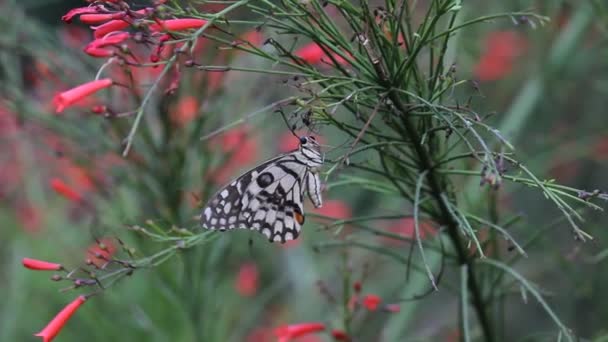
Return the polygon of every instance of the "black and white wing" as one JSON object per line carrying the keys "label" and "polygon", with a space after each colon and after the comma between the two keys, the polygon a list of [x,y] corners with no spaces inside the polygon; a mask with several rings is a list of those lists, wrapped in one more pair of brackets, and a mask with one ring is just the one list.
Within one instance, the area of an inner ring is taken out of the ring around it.
{"label": "black and white wing", "polygon": [[209,203],[203,210],[201,217],[202,226],[208,229],[224,231],[237,228],[255,230],[265,235],[269,241],[283,243],[297,238],[305,220],[302,202],[304,194],[308,193],[310,199],[317,208],[321,206],[320,182],[316,170],[322,163],[318,146],[313,139],[307,146],[307,139],[303,138],[299,149],[272,159],[243,174],[213,196]]}

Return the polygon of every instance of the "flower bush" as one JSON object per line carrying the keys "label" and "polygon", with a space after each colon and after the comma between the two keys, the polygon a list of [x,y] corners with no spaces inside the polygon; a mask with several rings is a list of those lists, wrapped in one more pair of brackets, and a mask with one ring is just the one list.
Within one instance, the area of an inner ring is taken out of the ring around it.
{"label": "flower bush", "polygon": [[[56,33],[30,17],[23,4],[1,3],[0,8],[16,16],[6,19],[0,63],[0,127],[5,168],[0,171],[0,192],[8,207],[2,214],[34,234],[16,230],[4,240],[7,259],[33,270],[52,271],[51,283],[37,272],[13,271],[7,278],[7,314],[19,317],[19,326],[0,326],[1,340],[24,340],[34,334],[43,340],[138,340],[142,339],[287,341],[296,340],[374,341],[459,339],[489,341],[519,339],[538,333],[558,339],[602,338],[605,310],[588,299],[603,296],[596,288],[604,276],[584,269],[603,262],[601,218],[591,211],[600,210],[608,195],[600,187],[603,178],[589,176],[603,165],[604,126],[573,121],[573,116],[599,115],[604,88],[600,81],[578,89],[563,79],[584,80],[605,70],[606,9],[598,0],[575,7],[543,1],[532,11],[515,11],[510,4],[490,0],[485,7],[457,0],[401,1],[249,1],[207,2],[98,0],[85,2],[51,18],[63,22]],[[221,234],[200,228],[200,211],[219,188],[268,157],[296,149],[299,135],[317,135],[324,151],[323,208],[305,207],[307,218],[300,238],[283,249],[248,229]],[[584,302],[598,314],[587,320],[568,309]],[[76,297],[69,305],[54,285]],[[25,308],[38,307],[25,321]]]}

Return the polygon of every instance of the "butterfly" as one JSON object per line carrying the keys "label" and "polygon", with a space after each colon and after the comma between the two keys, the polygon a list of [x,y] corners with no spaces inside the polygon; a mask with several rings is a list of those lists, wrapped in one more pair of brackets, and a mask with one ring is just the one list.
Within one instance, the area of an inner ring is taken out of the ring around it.
{"label": "butterfly", "polygon": [[322,206],[321,185],[318,170],[323,164],[323,158],[319,144],[313,136],[304,136],[300,138],[298,149],[275,157],[246,172],[216,193],[202,211],[201,216],[201,223],[204,228],[214,230],[225,231],[237,228],[255,230],[266,236],[270,242],[279,242],[283,243],[297,238],[305,221],[305,217],[302,204],[304,195],[307,194],[314,206],[318,208]]}

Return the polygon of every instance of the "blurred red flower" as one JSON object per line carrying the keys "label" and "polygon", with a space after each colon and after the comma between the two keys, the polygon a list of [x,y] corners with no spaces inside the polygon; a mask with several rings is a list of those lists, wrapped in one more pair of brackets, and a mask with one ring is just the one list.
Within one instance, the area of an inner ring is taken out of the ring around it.
{"label": "blurred red flower", "polygon": [[75,202],[79,202],[83,200],[82,195],[73,188],[67,184],[62,180],[58,178],[52,178],[50,181],[50,185],[53,190],[58,194],[71,201]]}
{"label": "blurred red flower", "polygon": [[55,96],[53,100],[53,104],[56,108],[56,113],[62,112],[65,108],[70,106],[88,96],[102,89],[110,87],[113,83],[112,79],[107,78],[105,79],[97,80],[86,83],[66,91],[62,92]]}
{"label": "blurred red flower", "polygon": [[196,118],[198,114],[199,110],[199,105],[197,97],[191,96],[185,96],[180,98],[174,107],[170,114],[171,119],[173,123],[179,126],[183,126],[187,124]]}
{"label": "blurred red flower", "polygon": [[34,233],[39,231],[42,226],[42,211],[28,204],[22,204],[17,206],[16,215],[19,221],[25,230],[30,233]]}
{"label": "blurred red flower", "polygon": [[474,72],[475,78],[481,81],[491,81],[500,79],[512,71],[515,60],[523,53],[526,48],[527,43],[524,37],[514,31],[496,31],[487,35],[484,45],[484,51],[478,63],[475,67]]}
{"label": "blurred red flower", "polygon": [[324,202],[322,207],[314,209],[315,213],[334,219],[338,220],[352,218],[352,211],[350,207],[344,202],[340,200],[328,200]]}
{"label": "blurred red flower", "polygon": [[326,330],[325,324],[316,322],[310,322],[308,323],[303,323],[288,325],[284,325],[276,328],[274,332],[279,342],[288,342],[300,337],[318,332]]}
{"label": "blurred red flower", "polygon": [[107,262],[116,251],[116,247],[112,239],[106,238],[102,238],[96,243],[91,245],[87,250],[86,255],[86,259],[96,266],[101,268]]}
{"label": "blurred red flower", "polygon": [[259,272],[256,264],[252,262],[248,262],[241,265],[238,273],[236,278],[235,287],[238,293],[242,296],[246,297],[250,297],[256,294],[259,286]]}
{"label": "blurred red flower", "polygon": [[[294,54],[296,56],[311,64],[316,64],[321,62],[334,63],[326,54],[322,47],[316,43],[313,42],[303,46],[295,51]],[[336,61],[340,64],[345,64],[348,62],[340,56],[332,52],[332,55]]]}
{"label": "blurred red flower", "polygon": [[350,341],[350,338],[346,332],[341,330],[333,329],[331,332],[332,337],[337,341]]}
{"label": "blurred red flower", "polygon": [[365,296],[364,296],[362,301],[362,305],[367,309],[370,311],[376,311],[382,300],[378,295],[373,294],[369,294]]}
{"label": "blurred red flower", "polygon": [[212,141],[212,146],[219,147],[221,151],[229,155],[228,160],[221,166],[210,173],[211,180],[222,185],[231,179],[239,169],[255,161],[257,158],[259,147],[256,139],[250,136],[251,127],[246,126],[242,126],[228,131]]}
{"label": "blurred red flower", "polygon": [[53,263],[45,261],[29,258],[23,258],[22,261],[23,266],[29,269],[34,270],[42,270],[49,271],[47,270],[57,271],[63,269],[62,265],[57,263]]}
{"label": "blurred red flower", "polygon": [[[387,228],[388,232],[399,235],[405,238],[414,239],[416,238],[414,220],[411,216],[397,221]],[[427,238],[436,234],[437,232],[435,228],[431,222],[425,221],[421,221],[419,224],[419,228],[420,238],[423,239]],[[393,245],[400,244],[402,241],[388,237],[382,237],[381,239],[385,244],[389,245]]]}
{"label": "blurred red flower", "polygon": [[87,299],[86,297],[81,295],[74,300],[60,311],[47,325],[44,329],[35,335],[42,338],[43,342],[48,342],[52,341],[71,317],[76,311]]}
{"label": "blurred red flower", "polygon": [[[278,143],[279,152],[284,153],[289,152],[298,149],[300,143],[299,138],[295,136],[291,131],[286,131],[279,136]],[[314,135],[318,143],[323,144],[325,143],[325,139],[321,136],[317,135]],[[299,136],[311,135],[307,133],[302,131],[301,131],[294,132]]]}

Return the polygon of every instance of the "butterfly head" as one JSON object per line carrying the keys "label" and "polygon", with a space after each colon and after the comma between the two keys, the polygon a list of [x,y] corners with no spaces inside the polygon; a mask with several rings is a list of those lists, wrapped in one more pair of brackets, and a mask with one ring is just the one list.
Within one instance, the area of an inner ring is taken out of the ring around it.
{"label": "butterfly head", "polygon": [[303,154],[313,163],[320,165],[322,164],[322,156],[321,149],[319,144],[314,136],[303,136],[299,138],[300,140],[299,150]]}

